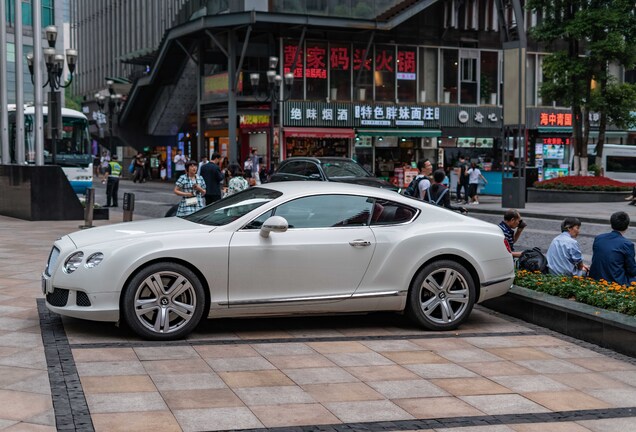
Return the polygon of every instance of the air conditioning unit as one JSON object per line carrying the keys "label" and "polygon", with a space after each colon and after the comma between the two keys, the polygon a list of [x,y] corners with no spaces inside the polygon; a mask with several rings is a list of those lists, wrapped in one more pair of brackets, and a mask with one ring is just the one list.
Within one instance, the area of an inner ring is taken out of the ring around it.
{"label": "air conditioning unit", "polygon": [[434,148],[435,146],[435,142],[433,138],[427,137],[423,137],[421,143],[421,148],[423,149],[430,148]]}

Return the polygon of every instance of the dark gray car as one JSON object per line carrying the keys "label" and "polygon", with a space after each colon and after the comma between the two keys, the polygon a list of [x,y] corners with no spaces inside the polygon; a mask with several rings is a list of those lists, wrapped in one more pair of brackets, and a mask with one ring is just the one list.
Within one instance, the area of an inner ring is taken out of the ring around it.
{"label": "dark gray car", "polygon": [[342,157],[291,157],[282,162],[277,170],[270,178],[270,182],[291,181],[327,181],[349,183],[369,186],[398,191],[400,189],[392,184],[376,177],[370,173],[354,160]]}

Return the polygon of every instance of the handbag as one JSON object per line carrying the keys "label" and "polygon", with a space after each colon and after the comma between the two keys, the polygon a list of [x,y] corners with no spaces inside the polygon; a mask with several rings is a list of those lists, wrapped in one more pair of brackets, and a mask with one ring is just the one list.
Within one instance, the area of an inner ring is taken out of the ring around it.
{"label": "handbag", "polygon": [[188,206],[194,206],[198,205],[198,201],[197,197],[190,197],[185,199],[185,205]]}

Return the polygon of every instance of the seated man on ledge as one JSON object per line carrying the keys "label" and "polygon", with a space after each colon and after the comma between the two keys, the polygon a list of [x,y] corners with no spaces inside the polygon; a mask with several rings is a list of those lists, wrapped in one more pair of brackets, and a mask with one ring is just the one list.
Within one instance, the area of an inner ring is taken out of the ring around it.
{"label": "seated man on ledge", "polygon": [[580,220],[575,217],[568,217],[561,223],[561,234],[554,238],[551,243],[547,252],[547,257],[549,272],[551,274],[570,276],[584,276],[590,269],[584,264],[580,247],[576,239],[579,235],[581,224]]}
{"label": "seated man on ledge", "polygon": [[611,215],[610,221],[612,232],[598,235],[595,239],[593,245],[593,252],[592,263],[590,269],[589,276],[597,280],[603,279],[609,282],[615,282],[622,285],[630,285],[631,282],[636,281],[636,270],[635,251],[633,242],[625,238],[624,234],[629,226],[630,220],[629,215],[624,212],[620,211]]}

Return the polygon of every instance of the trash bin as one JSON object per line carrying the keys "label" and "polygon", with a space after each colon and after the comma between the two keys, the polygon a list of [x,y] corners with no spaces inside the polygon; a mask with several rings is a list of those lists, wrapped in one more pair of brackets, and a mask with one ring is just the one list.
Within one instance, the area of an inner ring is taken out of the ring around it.
{"label": "trash bin", "polygon": [[511,177],[502,179],[502,208],[515,208],[520,209],[525,208],[526,196],[526,188],[525,177]]}

